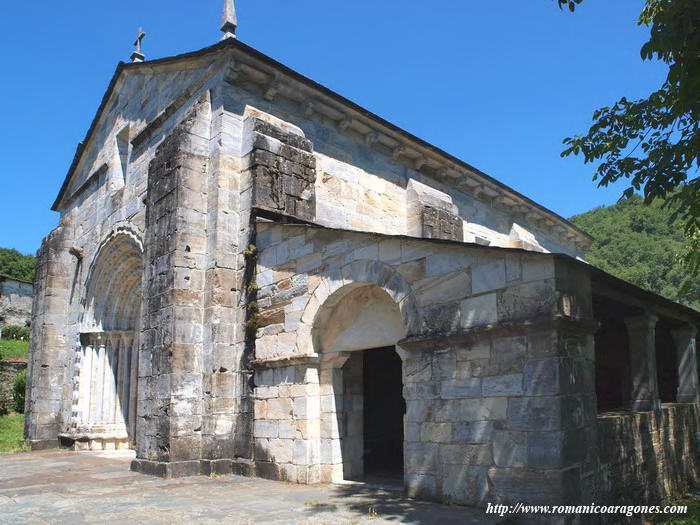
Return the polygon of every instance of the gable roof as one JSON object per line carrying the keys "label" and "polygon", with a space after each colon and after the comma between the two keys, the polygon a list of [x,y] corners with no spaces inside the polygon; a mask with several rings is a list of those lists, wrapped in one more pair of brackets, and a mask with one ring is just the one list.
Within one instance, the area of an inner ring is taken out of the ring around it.
{"label": "gable roof", "polygon": [[123,73],[129,71],[147,70],[152,68],[218,53],[226,49],[233,49],[263,63],[313,90],[358,113],[367,119],[412,143],[427,150],[452,163],[459,166],[485,180],[490,184],[515,197],[530,206],[551,217],[569,229],[575,232],[589,244],[594,240],[592,236],[574,225],[563,217],[539,204],[464,161],[425,141],[405,130],[391,123],[324,86],[308,78],[235,38],[229,38],[197,51],[144,62],[128,63],[120,62],[117,67],[85,138],[79,144],[70,167],[57,197],[51,209],[57,211],[68,189],[69,183],[76,170],[86,148],[91,141],[109,100],[116,87],[118,81]]}

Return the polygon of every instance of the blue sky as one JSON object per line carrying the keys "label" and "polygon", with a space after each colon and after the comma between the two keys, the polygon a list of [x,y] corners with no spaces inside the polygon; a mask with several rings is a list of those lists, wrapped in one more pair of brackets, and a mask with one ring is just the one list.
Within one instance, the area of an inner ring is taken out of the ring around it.
{"label": "blue sky", "polygon": [[[660,85],[666,73],[662,64],[640,61],[639,50],[649,31],[635,25],[644,0],[585,0],[575,14],[557,9],[554,0],[464,0],[352,0],[236,0],[241,40],[422,138],[468,162],[565,217],[616,202],[624,186],[599,190],[591,180],[594,169],[577,158],[560,159],[562,138],[588,129],[593,110],[623,97],[643,97]],[[59,219],[50,208],[69,166],[78,141],[82,140],[119,60],[128,60],[137,28],[142,25],[148,34],[143,45],[148,58],[160,58],[205,47],[216,42],[223,0],[74,0],[67,2],[37,0],[30,2],[2,2],[0,9],[0,44],[4,50],[3,80],[0,85],[4,122],[0,129],[0,245],[32,254]]]}

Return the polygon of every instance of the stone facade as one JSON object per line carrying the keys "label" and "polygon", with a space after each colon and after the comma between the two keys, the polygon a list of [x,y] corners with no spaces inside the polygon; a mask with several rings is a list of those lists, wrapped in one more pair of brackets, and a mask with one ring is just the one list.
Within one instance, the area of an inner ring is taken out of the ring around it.
{"label": "stone facade", "polygon": [[[164,60],[121,66],[53,207],[62,213],[60,225],[41,245],[33,314],[26,436],[37,448],[61,443],[79,449],[136,448],[133,470],[169,477],[232,472],[300,483],[331,482],[368,476],[372,457],[396,457],[408,496],[481,506],[488,502],[571,503],[611,494],[604,471],[653,482],[643,471],[615,466],[599,452],[607,439],[632,448],[599,414],[598,399],[623,400],[634,414],[653,414],[659,431],[640,424],[639,435],[657,432],[659,446],[642,450],[644,468],[656,461],[675,462],[669,491],[649,491],[649,499],[675,496],[697,473],[697,463],[681,467],[670,450],[692,449],[698,402],[694,327],[700,314],[622,284],[580,261],[591,239],[559,217],[462,162],[404,132],[231,38],[200,52]],[[385,351],[397,355],[391,373],[401,381],[383,402],[392,407],[386,423],[368,417],[383,385],[371,363]],[[595,379],[618,372],[633,369],[623,393],[607,393]],[[610,351],[608,339],[596,335],[600,325],[629,327],[620,351]],[[672,352],[655,352],[657,332]],[[660,394],[673,396],[673,407],[661,404]]]}
{"label": "stone facade", "polygon": [[0,275],[0,327],[3,325],[28,326],[31,319],[32,302],[34,294],[34,289],[32,283],[20,281],[6,276]]}

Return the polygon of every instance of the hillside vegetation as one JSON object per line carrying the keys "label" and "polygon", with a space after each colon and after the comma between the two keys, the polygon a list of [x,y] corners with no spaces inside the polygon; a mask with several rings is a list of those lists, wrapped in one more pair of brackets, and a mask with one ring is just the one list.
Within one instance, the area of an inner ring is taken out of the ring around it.
{"label": "hillside vegetation", "polygon": [[588,262],[611,274],[647,290],[700,310],[700,286],[687,277],[680,258],[684,248],[684,238],[681,221],[670,222],[672,213],[657,200],[645,207],[641,198],[636,195],[611,206],[597,208],[570,219],[575,225],[594,236],[596,240],[586,257]]}
{"label": "hillside vegetation", "polygon": [[35,257],[32,255],[24,255],[14,249],[0,248],[0,273],[19,280],[33,282],[35,271]]}

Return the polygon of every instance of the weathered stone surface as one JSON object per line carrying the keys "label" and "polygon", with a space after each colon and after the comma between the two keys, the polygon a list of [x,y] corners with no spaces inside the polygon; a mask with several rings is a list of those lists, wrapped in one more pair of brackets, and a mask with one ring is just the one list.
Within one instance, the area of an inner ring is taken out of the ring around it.
{"label": "weathered stone surface", "polygon": [[[0,276],[0,323],[3,325],[28,326],[31,320],[32,301],[34,294],[34,286],[30,283],[16,280],[6,276]],[[68,286],[68,280],[64,277],[51,277],[47,283],[48,288],[52,288],[57,285],[62,287]]]}
{"label": "weathered stone surface", "polygon": [[246,132],[250,135],[249,141],[251,149],[248,160],[249,168],[253,184],[253,206],[262,210],[274,212],[306,220],[313,220],[316,213],[315,183],[316,179],[316,160],[312,152],[311,142],[295,134],[283,130],[269,123],[251,116],[246,122]]}
{"label": "weathered stone surface", "polygon": [[[405,476],[408,494],[473,505],[502,501],[562,503],[570,498],[614,493],[605,480],[621,480],[649,500],[669,494],[698,475],[696,465],[684,466],[679,458],[695,454],[693,413],[651,415],[610,428],[596,419],[596,351],[593,290],[602,276],[576,261],[543,252],[581,256],[582,235],[545,211],[530,214],[532,204],[454,163],[444,166],[441,154],[398,134],[375,129],[373,117],[313,96],[314,88],[261,61],[237,60],[245,48],[226,49],[236,60],[221,85],[216,57],[223,47],[215,45],[180,71],[176,60],[137,69],[116,83],[117,96],[110,98],[58,203],[62,225],[45,243],[40,257],[33,327],[27,433],[38,448],[86,431],[85,418],[100,423],[115,417],[122,433],[112,439],[72,439],[74,448],[112,449],[133,443],[139,454],[134,469],[163,476],[231,472],[297,483],[331,482],[360,477],[373,450],[364,411],[378,402],[365,391],[365,350],[383,347],[400,355],[395,371],[395,404],[384,411],[404,428]],[[680,362],[693,364],[694,333],[686,326],[675,349]],[[697,378],[679,369],[678,400],[696,401]],[[646,359],[645,384],[657,374]],[[644,401],[655,402],[653,388],[647,385]],[[627,443],[623,430],[635,436]]]}

